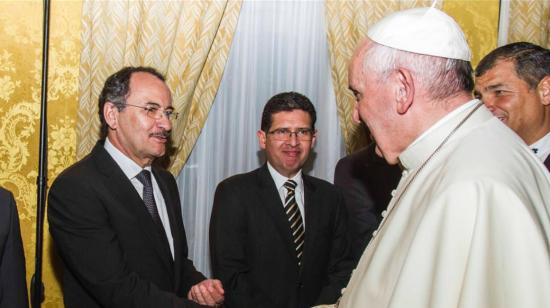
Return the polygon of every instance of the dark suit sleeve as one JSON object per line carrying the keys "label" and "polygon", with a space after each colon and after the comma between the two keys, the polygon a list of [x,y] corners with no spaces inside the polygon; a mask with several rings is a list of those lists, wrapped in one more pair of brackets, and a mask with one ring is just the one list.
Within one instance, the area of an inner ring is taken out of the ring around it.
{"label": "dark suit sleeve", "polygon": [[351,257],[349,241],[347,230],[347,218],[343,196],[340,190],[336,188],[336,202],[333,206],[333,220],[331,244],[328,272],[328,283],[323,287],[317,300],[315,305],[328,304],[333,304],[341,295],[341,291],[347,284],[350,278],[354,263]]}
{"label": "dark suit sleeve", "polygon": [[49,192],[48,215],[50,231],[57,246],[58,251],[66,266],[75,278],[101,306],[106,307],[201,307],[196,304],[173,293],[160,290],[157,286],[129,270],[116,231],[112,227],[109,216],[104,206],[108,201],[106,196],[101,196],[95,192],[91,185],[92,179],[85,181],[81,176],[59,176]]}
{"label": "dark suit sleeve", "polygon": [[348,231],[351,243],[351,255],[357,263],[371,237],[372,233],[377,227],[379,223],[379,216],[374,212],[375,202],[373,198],[366,189],[366,183],[357,175],[364,171],[362,165],[354,161],[358,158],[360,153],[356,153],[355,155],[347,156],[341,159],[337,164],[335,169],[334,184],[342,189],[348,217]]}
{"label": "dark suit sleeve", "polygon": [[242,200],[245,195],[236,185],[227,185],[227,182],[223,182],[218,185],[215,194],[210,226],[210,243],[212,267],[214,276],[222,281],[225,289],[225,306],[229,308],[248,308],[262,307],[268,302],[259,292],[255,291],[248,278],[250,269],[247,259],[247,249],[246,244],[247,240],[246,211]]}
{"label": "dark suit sleeve", "polygon": [[25,266],[25,261],[20,231],[19,220],[15,201],[11,193],[0,189],[0,307],[28,307],[28,303]]}

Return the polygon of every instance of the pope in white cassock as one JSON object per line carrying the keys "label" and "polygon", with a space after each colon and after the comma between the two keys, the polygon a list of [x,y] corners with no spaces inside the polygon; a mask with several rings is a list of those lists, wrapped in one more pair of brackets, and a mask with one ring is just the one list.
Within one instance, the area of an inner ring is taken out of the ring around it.
{"label": "pope in white cassock", "polygon": [[368,37],[357,49],[350,65],[349,82],[356,99],[354,120],[366,123],[385,159],[391,163],[400,163],[405,171],[379,227],[364,253],[337,307],[354,308],[384,307],[403,308],[438,308],[461,307],[491,308],[550,307],[550,177],[545,168],[519,137],[496,118],[477,100],[472,99],[473,82],[469,48],[460,28],[453,19],[435,8],[421,8],[398,12],[384,18],[369,30]]}

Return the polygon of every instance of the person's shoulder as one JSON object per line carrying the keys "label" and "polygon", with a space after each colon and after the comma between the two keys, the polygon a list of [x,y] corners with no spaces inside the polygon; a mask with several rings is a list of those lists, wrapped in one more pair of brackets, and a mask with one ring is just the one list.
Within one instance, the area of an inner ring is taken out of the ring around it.
{"label": "person's shoulder", "polygon": [[369,153],[373,152],[373,151],[369,145],[358,150],[339,159],[338,163],[337,161],[337,166],[342,165],[350,164],[355,161],[362,160],[368,157]]}
{"label": "person's shoulder", "polygon": [[[12,193],[8,190],[1,187],[0,188],[0,214],[1,218],[7,218],[14,214],[8,214],[11,213],[15,210],[15,200]],[[5,221],[3,221],[2,224],[5,224]]]}
{"label": "person's shoulder", "polygon": [[51,186],[51,190],[55,190],[58,188],[63,187],[67,188],[70,187],[74,188],[79,187],[88,187],[101,183],[95,179],[100,176],[101,172],[95,157],[97,155],[95,148],[94,151],[65,169],[55,178]]}
{"label": "person's shoulder", "polygon": [[232,186],[249,185],[253,183],[258,183],[260,175],[261,169],[262,168],[259,168],[248,172],[236,174],[228,177],[221,181],[218,185],[219,186]]}
{"label": "person's shoulder", "polygon": [[158,167],[152,167],[152,169],[155,174],[156,175],[161,177],[167,180],[171,180],[175,181],[175,177],[174,176],[171,172],[164,168]]}
{"label": "person's shoulder", "polygon": [[81,177],[94,171],[97,169],[94,165],[92,155],[91,153],[86,156],[80,160],[74,163],[68,167],[59,174],[56,179],[70,178]]}
{"label": "person's shoulder", "polygon": [[17,216],[17,210],[15,205],[15,201],[12,194],[9,190],[4,189],[0,186],[0,229],[7,230],[10,224],[10,220],[15,216]]}
{"label": "person's shoulder", "polygon": [[13,199],[13,197],[12,193],[8,190],[1,187],[0,188],[0,200],[6,200]]}
{"label": "person's shoulder", "polygon": [[304,182],[305,186],[309,185],[313,186],[316,189],[329,193],[336,193],[340,191],[338,187],[331,183],[323,179],[308,175],[304,174],[302,175]]}
{"label": "person's shoulder", "polygon": [[542,165],[519,137],[501,123],[494,125],[489,125],[482,129],[475,130],[456,142],[450,155],[446,157],[445,164],[450,174],[458,181],[484,179],[489,182],[523,186],[517,181],[527,181],[531,183],[542,180],[545,171]]}

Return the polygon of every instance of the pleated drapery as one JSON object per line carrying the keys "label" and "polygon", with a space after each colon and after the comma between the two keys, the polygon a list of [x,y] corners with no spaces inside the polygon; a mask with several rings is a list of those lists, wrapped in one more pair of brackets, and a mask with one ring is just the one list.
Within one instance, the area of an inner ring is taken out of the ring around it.
{"label": "pleated drapery", "polygon": [[[329,44],[333,83],[336,95],[338,110],[338,115],[347,153],[351,153],[362,147],[369,141],[366,130],[351,121],[351,117],[355,103],[351,92],[348,88],[348,66],[354,50],[361,40],[366,37],[368,27],[383,17],[393,12],[409,8],[431,6],[433,1],[413,0],[374,1],[370,0],[326,0],[327,35]],[[473,54],[472,64],[475,65],[480,58],[496,47],[499,1],[495,0],[479,1],[447,0],[438,2],[434,5],[453,17],[464,30]]]}
{"label": "pleated drapery", "polygon": [[511,0],[509,4],[508,29],[506,29],[508,33],[507,37],[508,37],[507,43],[522,41],[530,42],[546,48],[550,48],[550,1],[546,0]]}
{"label": "pleated drapery", "polygon": [[83,49],[81,54],[79,84],[80,90],[77,129],[77,160],[86,155],[98,139],[99,121],[97,114],[97,98],[107,77],[125,66],[151,66],[163,73],[173,94],[173,105],[180,116],[173,123],[172,140],[175,151],[169,164],[170,171],[175,175],[179,172],[187,159],[204,124],[220,82],[240,11],[241,1],[85,1],[83,5],[82,18],[82,41]]}

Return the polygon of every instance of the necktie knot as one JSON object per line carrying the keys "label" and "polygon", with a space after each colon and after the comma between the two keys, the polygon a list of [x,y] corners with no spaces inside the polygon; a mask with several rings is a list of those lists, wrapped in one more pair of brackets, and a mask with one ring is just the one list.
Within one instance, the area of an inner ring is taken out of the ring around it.
{"label": "necktie knot", "polygon": [[151,216],[154,222],[160,225],[161,223],[160,217],[158,211],[154,197],[154,193],[152,184],[151,173],[150,171],[144,169],[135,177],[143,184],[143,191],[142,198],[147,210]]}
{"label": "necktie knot", "polygon": [[287,180],[284,184],[284,186],[286,189],[290,191],[294,191],[297,185],[297,183],[293,180]]}
{"label": "necktie knot", "polygon": [[152,186],[151,179],[151,172],[145,169],[141,171],[136,177],[144,186]]}

